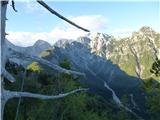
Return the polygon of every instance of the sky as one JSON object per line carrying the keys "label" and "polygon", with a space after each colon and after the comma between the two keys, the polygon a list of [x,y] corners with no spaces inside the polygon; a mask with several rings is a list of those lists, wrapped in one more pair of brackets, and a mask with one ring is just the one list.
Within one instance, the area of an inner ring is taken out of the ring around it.
{"label": "sky", "polygon": [[[53,0],[47,0],[46,3],[52,8],[64,16],[68,18],[77,24],[83,27],[88,29],[92,32],[99,32],[104,33],[118,37],[126,37],[130,35],[133,31],[137,31],[143,26],[148,26],[157,32],[160,32],[160,1],[156,0],[150,1],[151,0],[146,1],[142,0],[141,2],[137,1],[133,1],[129,2],[129,0],[120,1],[116,0],[111,1],[105,0],[101,1],[91,0],[85,1],[83,0],[79,1],[59,0],[61,1]],[[86,35],[87,33],[81,30],[74,27],[52,14],[35,1],[28,0],[24,0],[18,1],[15,0],[15,6],[18,12],[14,12],[11,6],[8,4],[7,15],[8,20],[6,24],[6,30],[9,34],[6,38],[16,45],[24,46],[28,46],[32,45],[39,39],[47,41],[51,44],[55,43],[59,39],[65,38],[70,39],[75,39],[80,36]]]}

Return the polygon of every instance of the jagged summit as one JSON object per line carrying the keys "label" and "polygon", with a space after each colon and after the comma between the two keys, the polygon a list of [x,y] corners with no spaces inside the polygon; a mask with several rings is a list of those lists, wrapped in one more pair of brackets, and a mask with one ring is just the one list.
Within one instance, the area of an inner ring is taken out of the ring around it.
{"label": "jagged summit", "polygon": [[74,41],[76,40],[70,39],[61,39],[59,40],[53,45],[59,47],[64,47],[68,44],[70,44]]}
{"label": "jagged summit", "polygon": [[34,44],[33,46],[37,46],[46,45],[50,46],[51,45],[47,42],[43,40],[37,40]]}
{"label": "jagged summit", "polygon": [[133,32],[132,37],[139,37],[146,36],[147,38],[147,36],[151,37],[155,36],[156,32],[150,27],[146,26],[144,26],[140,28],[139,31],[135,32]]}
{"label": "jagged summit", "polygon": [[154,32],[154,30],[150,27],[146,26],[142,26],[144,27],[140,28],[139,32],[144,32],[142,33],[150,32]]}
{"label": "jagged summit", "polygon": [[88,37],[91,39],[96,39],[94,38],[100,39],[104,39],[105,40],[110,37],[112,37],[108,35],[108,34],[96,32],[94,32],[92,33],[87,34],[87,38]]}
{"label": "jagged summit", "polygon": [[32,47],[32,52],[35,53],[41,53],[43,51],[48,49],[52,47],[48,42],[41,40],[37,40],[33,46]]}

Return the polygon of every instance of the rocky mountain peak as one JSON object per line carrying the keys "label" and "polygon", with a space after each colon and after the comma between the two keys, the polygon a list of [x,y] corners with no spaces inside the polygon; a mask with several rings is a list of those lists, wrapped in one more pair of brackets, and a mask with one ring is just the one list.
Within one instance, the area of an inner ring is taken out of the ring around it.
{"label": "rocky mountain peak", "polygon": [[142,26],[144,27],[140,28],[138,32],[133,32],[132,37],[133,39],[133,37],[135,38],[139,37],[137,38],[146,37],[154,37],[156,33],[153,29],[147,26]]}
{"label": "rocky mountain peak", "polygon": [[44,46],[49,46],[51,45],[47,42],[43,40],[37,40],[34,44],[33,46],[39,46],[46,45]]}
{"label": "rocky mountain peak", "polygon": [[148,32],[155,32],[152,30],[153,29],[147,26],[142,26],[144,27],[140,28],[139,32],[147,33]]}
{"label": "rocky mountain peak", "polygon": [[97,32],[92,32],[94,33],[90,33],[86,36],[92,40],[94,40],[97,39],[95,40],[107,41],[107,38],[110,38],[110,36],[106,34]]}

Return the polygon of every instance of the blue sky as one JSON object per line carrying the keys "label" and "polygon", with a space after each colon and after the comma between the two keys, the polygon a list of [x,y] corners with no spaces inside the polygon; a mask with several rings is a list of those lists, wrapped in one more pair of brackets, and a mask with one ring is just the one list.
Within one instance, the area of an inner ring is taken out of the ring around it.
{"label": "blue sky", "polygon": [[[85,1],[72,2],[74,1],[69,2],[61,1],[62,2],[54,1],[47,1],[46,3],[60,13],[65,16],[69,18],[78,24],[89,29],[93,32],[101,32],[117,36],[124,37],[131,34],[131,32],[136,31],[143,26],[149,26],[156,31],[160,32],[160,2],[158,1],[144,1],[140,2],[136,1],[129,2],[125,1],[121,2],[101,1],[100,2],[96,1],[84,2]],[[21,2],[17,1],[15,2],[18,13],[15,13],[10,6],[8,6],[7,17],[9,19],[7,22],[7,30],[10,34],[7,38],[13,42],[13,43],[18,44],[24,46],[32,45],[37,39],[43,39],[49,41],[52,45],[57,39],[64,38],[75,38],[86,33],[82,32],[84,31],[79,30],[58,18],[47,11],[42,6],[37,3],[33,1],[29,1]],[[26,40],[30,38],[30,42],[21,42]]]}

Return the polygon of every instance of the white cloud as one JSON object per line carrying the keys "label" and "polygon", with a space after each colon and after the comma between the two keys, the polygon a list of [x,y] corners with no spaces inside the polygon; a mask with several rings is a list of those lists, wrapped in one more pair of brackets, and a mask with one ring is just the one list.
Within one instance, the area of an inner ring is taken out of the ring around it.
{"label": "white cloud", "polygon": [[92,31],[94,31],[97,30],[95,31],[106,28],[107,19],[105,17],[101,15],[89,15],[91,16],[83,15],[85,16],[70,17],[71,20],[77,24]]}
{"label": "white cloud", "polygon": [[[71,39],[75,39],[80,36],[87,34],[87,33],[81,30],[69,25],[69,26],[61,28],[61,26],[59,27],[54,28],[49,32],[41,32],[37,33],[27,32],[14,32],[10,31],[8,32],[9,34],[7,37],[8,40],[17,45],[24,46],[28,46],[32,45],[39,39],[41,39],[47,41],[51,44],[52,44],[58,40],[59,39],[64,38]],[[104,17],[101,15],[92,15],[90,16],[80,16],[72,18],[73,21],[77,24],[83,27],[91,30],[98,31],[99,29],[103,29],[105,27],[106,21],[105,17]]]}
{"label": "white cloud", "polygon": [[123,38],[124,37],[128,37],[132,34],[133,30],[126,28],[119,28],[121,29],[116,29],[111,32],[110,34],[114,36],[114,37],[118,37]]}
{"label": "white cloud", "polygon": [[53,29],[50,34],[53,36],[54,36],[55,39],[65,38],[70,39],[76,39],[78,37],[86,34],[87,33],[79,29],[75,28],[70,28],[64,29],[66,30],[56,27],[58,28]]}
{"label": "white cloud", "polygon": [[7,39],[13,43],[13,44],[23,46],[30,46],[34,44],[38,39],[44,40],[50,43],[51,44],[55,43],[58,40],[64,38],[71,39],[75,39],[80,36],[82,36],[86,34],[87,33],[80,30],[73,28],[67,28],[66,30],[56,27],[58,28],[54,28],[51,32],[41,32],[37,33],[27,32],[11,32],[13,31],[7,32],[10,34],[7,37]]}
{"label": "white cloud", "polygon": [[41,38],[42,34],[44,35],[44,33],[37,33],[25,32],[13,32],[9,31],[8,33],[10,34],[7,36],[7,39],[13,43],[13,44],[23,46],[28,46],[33,45],[33,43],[38,39],[35,39],[36,36],[40,36],[38,37]]}

